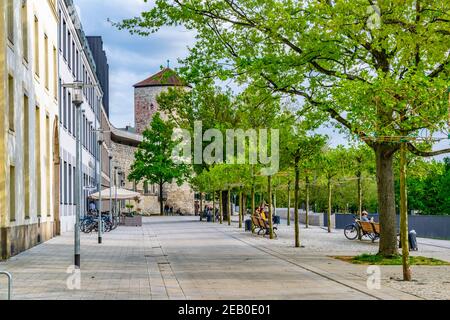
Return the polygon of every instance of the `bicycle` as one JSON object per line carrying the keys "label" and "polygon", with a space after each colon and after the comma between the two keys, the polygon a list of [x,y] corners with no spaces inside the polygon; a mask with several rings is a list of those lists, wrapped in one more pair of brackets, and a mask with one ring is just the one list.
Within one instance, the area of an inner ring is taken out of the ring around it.
{"label": "bicycle", "polygon": [[345,237],[349,240],[354,240],[359,239],[361,238],[360,233],[359,219],[357,219],[354,215],[354,221],[352,224],[348,225],[344,228],[344,233]]}

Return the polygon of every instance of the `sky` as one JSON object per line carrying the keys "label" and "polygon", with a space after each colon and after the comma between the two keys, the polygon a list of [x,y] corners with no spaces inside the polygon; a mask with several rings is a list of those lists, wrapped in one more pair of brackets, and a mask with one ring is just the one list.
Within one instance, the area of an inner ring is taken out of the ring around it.
{"label": "sky", "polygon": [[110,70],[110,120],[115,127],[124,127],[128,125],[134,126],[134,90],[133,85],[158,72],[161,66],[167,66],[167,60],[170,60],[170,68],[178,67],[177,59],[186,57],[188,53],[187,47],[194,44],[194,34],[179,28],[164,28],[159,32],[148,37],[143,37],[136,35],[132,35],[126,30],[121,31],[111,25],[108,19],[115,22],[119,22],[126,18],[132,18],[151,7],[151,1],[146,3],[142,0],[74,0],[86,35],[91,36],[102,36]]}

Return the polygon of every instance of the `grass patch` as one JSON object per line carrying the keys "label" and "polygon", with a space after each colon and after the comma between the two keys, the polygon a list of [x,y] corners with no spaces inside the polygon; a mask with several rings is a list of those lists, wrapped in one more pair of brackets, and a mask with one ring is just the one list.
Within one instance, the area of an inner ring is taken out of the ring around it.
{"label": "grass patch", "polygon": [[[398,255],[390,257],[384,257],[380,255],[367,254],[363,254],[358,256],[353,257],[349,256],[336,256],[335,258],[340,260],[354,264],[369,265],[402,265],[402,256]],[[419,256],[409,256],[410,265],[425,266],[437,266],[450,265],[450,263],[448,262],[436,259]]]}

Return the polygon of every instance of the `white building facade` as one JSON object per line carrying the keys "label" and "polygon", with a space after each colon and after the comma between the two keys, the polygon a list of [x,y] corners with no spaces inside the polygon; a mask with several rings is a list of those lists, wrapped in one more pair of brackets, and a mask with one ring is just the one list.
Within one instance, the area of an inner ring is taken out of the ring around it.
{"label": "white building facade", "polygon": [[59,103],[60,125],[60,174],[61,178],[60,199],[61,231],[64,232],[73,230],[75,222],[75,212],[76,208],[75,197],[76,151],[76,116],[75,107],[72,102],[72,90],[63,86],[78,80],[93,87],[84,89],[84,102],[82,106],[82,120],[80,124],[82,149],[84,198],[81,203],[83,213],[87,206],[87,196],[94,190],[89,187],[96,187],[99,154],[96,136],[96,132],[100,127],[100,122],[102,111],[102,91],[99,86],[95,71],[95,64],[72,0],[58,0],[59,32],[59,77],[60,99]]}

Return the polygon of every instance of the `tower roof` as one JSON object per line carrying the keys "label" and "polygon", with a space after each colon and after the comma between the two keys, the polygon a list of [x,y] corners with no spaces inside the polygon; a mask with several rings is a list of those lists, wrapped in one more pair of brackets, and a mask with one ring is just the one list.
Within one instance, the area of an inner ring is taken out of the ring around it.
{"label": "tower roof", "polygon": [[135,88],[147,87],[162,86],[190,86],[178,76],[176,72],[169,68],[165,68],[159,72],[140,82],[134,85]]}

